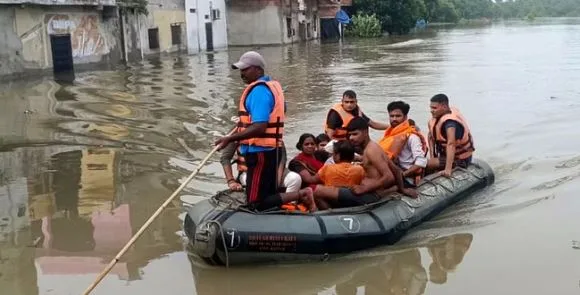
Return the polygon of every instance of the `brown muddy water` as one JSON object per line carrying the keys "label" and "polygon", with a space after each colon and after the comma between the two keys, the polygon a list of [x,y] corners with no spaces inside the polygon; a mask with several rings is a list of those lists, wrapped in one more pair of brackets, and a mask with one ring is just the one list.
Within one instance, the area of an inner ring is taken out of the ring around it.
{"label": "brown muddy water", "polygon": [[[496,171],[496,185],[456,205],[410,232],[398,245],[357,253],[336,261],[296,265],[255,266],[227,269],[206,267],[190,262],[182,244],[182,203],[176,200],[135,244],[92,294],[326,294],[580,294],[580,136],[580,20],[574,19],[503,23],[484,28],[442,29],[396,40],[366,41],[346,41],[341,44],[310,44],[260,49],[268,61],[268,72],[286,86],[289,118],[286,141],[292,147],[302,131],[321,132],[324,113],[344,90],[351,88],[358,92],[361,106],[373,119],[386,120],[386,104],[393,99],[404,99],[412,105],[411,115],[424,129],[428,118],[428,98],[442,91],[465,113],[473,129],[478,157],[487,160]],[[4,83],[0,88],[0,162],[0,295],[80,294],[153,212],[212,148],[210,144],[217,134],[228,132],[242,85],[238,73],[228,68],[244,49],[232,49],[227,52],[189,56],[175,56],[152,59],[124,70],[81,73],[74,85],[60,85],[50,80]],[[210,195],[226,185],[216,156],[183,194]]]}

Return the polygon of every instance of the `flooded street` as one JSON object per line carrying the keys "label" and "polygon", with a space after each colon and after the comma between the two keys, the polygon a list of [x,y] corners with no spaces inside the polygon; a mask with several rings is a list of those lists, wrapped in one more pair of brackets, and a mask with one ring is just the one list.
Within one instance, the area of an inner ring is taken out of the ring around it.
{"label": "flooded street", "polygon": [[[324,44],[313,43],[260,49],[268,63],[268,72],[285,86],[288,107],[285,143],[292,148],[302,132],[321,133],[326,110],[348,89],[356,90],[364,113],[376,120],[387,121],[386,105],[397,98],[411,103],[411,116],[425,132],[429,111],[429,97],[443,91],[468,119],[474,136],[477,157],[489,162],[496,172],[496,184],[472,196],[411,231],[399,244],[354,254],[330,262],[295,265],[212,268],[190,261],[182,243],[182,203],[177,199],[154,222],[92,294],[278,294],[361,295],[384,294],[580,294],[580,136],[580,18],[499,23],[489,27],[440,29],[400,38]],[[228,68],[246,49],[234,48],[228,51],[194,56],[177,55],[150,59],[124,70],[78,73],[74,85],[60,85],[49,79],[27,82],[17,81],[0,85],[0,240],[0,295],[81,294],[145,221],[210,152],[215,136],[229,132],[243,86],[238,72]],[[208,196],[226,187],[217,154],[182,194]],[[381,138],[381,132],[372,131],[373,139]]]}

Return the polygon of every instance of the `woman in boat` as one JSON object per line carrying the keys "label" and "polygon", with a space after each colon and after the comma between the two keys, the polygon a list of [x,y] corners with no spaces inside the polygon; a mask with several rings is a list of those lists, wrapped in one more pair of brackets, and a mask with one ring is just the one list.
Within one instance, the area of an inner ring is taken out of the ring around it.
{"label": "woman in boat", "polygon": [[301,176],[302,182],[302,188],[309,186],[315,189],[317,182],[316,174],[322,167],[325,164],[315,157],[315,153],[317,150],[316,140],[313,134],[305,133],[300,136],[296,148],[302,152],[300,153],[290,161],[288,166],[289,170],[297,173]]}

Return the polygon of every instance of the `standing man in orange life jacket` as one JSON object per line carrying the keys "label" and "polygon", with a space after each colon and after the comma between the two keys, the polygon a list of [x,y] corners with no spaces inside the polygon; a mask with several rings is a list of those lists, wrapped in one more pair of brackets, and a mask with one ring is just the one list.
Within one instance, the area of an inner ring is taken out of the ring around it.
{"label": "standing man in orange life jacket", "polygon": [[386,130],[389,126],[388,124],[374,121],[367,117],[362,111],[358,105],[357,97],[355,92],[351,90],[347,90],[343,94],[341,103],[336,103],[329,111],[327,115],[325,127],[325,133],[333,140],[347,140],[347,130],[346,128],[352,119],[356,117],[362,117],[371,128],[378,130]]}
{"label": "standing man in orange life jacket", "polygon": [[281,150],[283,143],[284,123],[285,119],[284,108],[284,94],[280,83],[272,79],[264,74],[265,62],[262,56],[253,50],[243,54],[238,62],[233,64],[231,68],[240,70],[242,79],[247,85],[241,96],[238,110],[239,120],[237,132],[230,136],[220,138],[215,143],[221,150],[231,142],[239,141],[240,145],[240,154],[245,158],[247,169],[246,192],[248,204],[258,210],[265,210],[271,208],[279,207],[283,204],[293,201],[301,201],[312,211],[316,210],[312,189],[308,188],[296,192],[286,193],[278,193],[278,180],[277,176],[278,162],[282,157]]}
{"label": "standing man in orange life jacket", "polygon": [[428,162],[427,168],[432,170],[441,171],[444,176],[451,177],[452,169],[456,166],[465,168],[472,162],[472,155],[475,150],[471,133],[467,122],[457,108],[450,107],[448,97],[444,94],[437,94],[431,98],[431,102],[430,106],[432,117],[428,124],[429,132],[429,148],[431,153],[431,157]]}

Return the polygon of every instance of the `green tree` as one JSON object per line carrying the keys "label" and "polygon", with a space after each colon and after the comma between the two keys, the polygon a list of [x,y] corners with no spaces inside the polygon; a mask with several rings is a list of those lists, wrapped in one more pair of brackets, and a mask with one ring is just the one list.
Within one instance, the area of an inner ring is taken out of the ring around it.
{"label": "green tree", "polygon": [[382,29],[390,34],[402,34],[407,33],[414,27],[417,20],[426,16],[426,10],[424,0],[358,0],[354,2],[355,10],[364,14],[376,14],[378,17],[382,25]]}
{"label": "green tree", "polygon": [[448,0],[439,0],[438,6],[436,10],[435,19],[436,21],[443,22],[447,22],[454,23],[458,21],[459,21],[459,15],[456,9],[454,3]]}
{"label": "green tree", "polygon": [[380,37],[382,34],[381,24],[379,19],[377,18],[375,14],[369,15],[365,15],[360,12],[352,17],[352,25],[347,31],[348,34],[353,36],[365,38]]}

